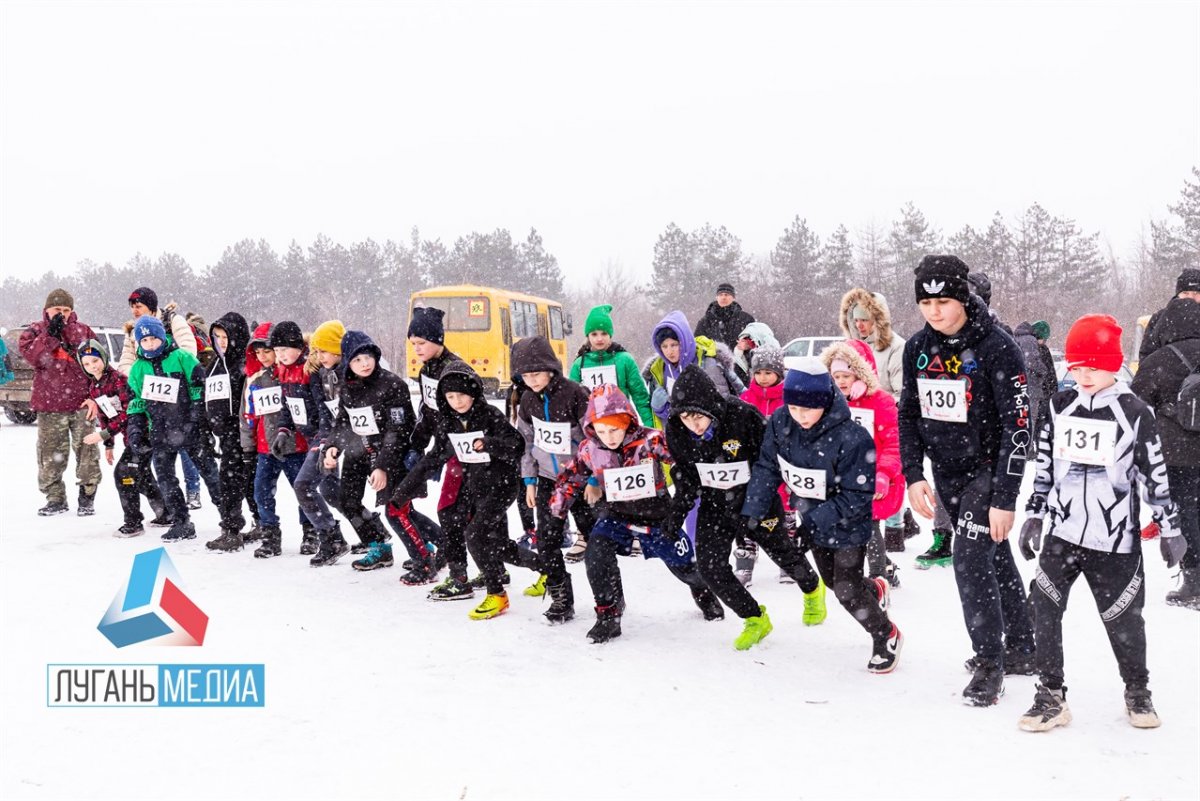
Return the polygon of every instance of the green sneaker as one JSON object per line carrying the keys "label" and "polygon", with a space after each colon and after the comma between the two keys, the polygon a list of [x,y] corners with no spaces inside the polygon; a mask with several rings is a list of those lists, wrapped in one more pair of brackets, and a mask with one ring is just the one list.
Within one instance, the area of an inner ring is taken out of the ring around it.
{"label": "green sneaker", "polygon": [[765,606],[759,605],[760,615],[744,619],[744,628],[742,632],[734,641],[734,647],[738,650],[747,650],[765,638],[773,629],[772,625],[766,610]]}
{"label": "green sneaker", "polygon": [[933,544],[928,550],[917,557],[915,561],[915,568],[925,570],[935,566],[947,566],[951,564],[953,559],[952,553],[953,533],[948,531],[933,530]]}
{"label": "green sneaker", "polygon": [[544,597],[546,590],[546,582],[547,576],[544,574],[539,574],[537,580],[523,591],[523,595],[531,597]]}
{"label": "green sneaker", "polygon": [[825,600],[826,592],[826,586],[820,578],[818,586],[813,592],[804,593],[804,609],[802,621],[807,626],[819,625],[826,619],[827,613]]}
{"label": "green sneaker", "polygon": [[451,576],[430,591],[427,597],[432,601],[450,601],[468,599],[474,597],[474,591],[469,582],[464,579]]}

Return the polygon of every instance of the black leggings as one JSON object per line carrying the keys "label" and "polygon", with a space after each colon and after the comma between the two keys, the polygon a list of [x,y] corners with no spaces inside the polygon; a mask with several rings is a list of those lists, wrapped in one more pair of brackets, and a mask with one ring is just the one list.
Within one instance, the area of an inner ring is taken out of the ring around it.
{"label": "black leggings", "polygon": [[1035,613],[1038,670],[1043,684],[1051,688],[1061,688],[1064,678],[1064,663],[1062,639],[1062,619],[1072,584],[1082,574],[1087,580],[1118,663],[1119,672],[1126,685],[1145,685],[1147,681],[1145,624],[1142,612],[1145,598],[1145,580],[1141,553],[1115,554],[1080,547],[1048,534],[1039,559],[1032,597]]}
{"label": "black leggings", "polygon": [[[566,522],[565,518],[555,518],[550,512],[549,507],[556,481],[543,477],[538,478],[536,497],[537,526],[536,545],[540,572],[545,574],[550,585],[555,586],[563,583],[568,577],[561,550]],[[583,536],[589,535],[595,523],[595,513],[589,505],[581,500],[573,505],[570,512]],[[523,510],[528,510],[524,497],[520,497],[517,505]]]}
{"label": "black leggings", "polygon": [[246,523],[241,509],[243,501],[247,503],[254,517],[257,518],[257,507],[254,497],[254,469],[248,469],[241,446],[238,432],[235,430],[217,435],[221,454],[219,462],[219,481],[221,494],[220,515],[222,528],[240,531]]}
{"label": "black leggings", "polygon": [[876,640],[885,639],[890,636],[892,625],[887,614],[880,608],[875,581],[865,577],[863,571],[866,545],[834,549],[814,545],[811,550],[818,569],[827,587],[832,588],[840,604]]}
{"label": "black leggings", "polygon": [[[466,504],[471,512],[464,531],[466,543],[472,557],[482,572],[485,580],[488,594],[504,594],[503,575],[505,562],[538,571],[538,558],[529,552],[521,550],[508,536],[508,509],[517,498],[517,485],[494,489],[488,495],[474,499]],[[464,493],[460,492],[458,503],[462,503]]]}

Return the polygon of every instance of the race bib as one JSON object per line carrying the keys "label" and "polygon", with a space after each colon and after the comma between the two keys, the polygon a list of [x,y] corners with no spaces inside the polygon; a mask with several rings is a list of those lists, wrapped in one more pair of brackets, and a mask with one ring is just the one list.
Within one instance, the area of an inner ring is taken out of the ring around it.
{"label": "race bib", "polygon": [[653,463],[647,462],[633,467],[621,468],[609,468],[604,471],[605,495],[610,502],[630,501],[656,497],[656,491],[653,468]]}
{"label": "race bib", "polygon": [[777,456],[778,462],[784,481],[793,494],[803,498],[819,500],[826,500],[826,474],[824,470],[815,470],[795,467],[781,457]]}
{"label": "race bib", "polygon": [[308,425],[307,409],[303,399],[288,397],[285,400],[293,421],[294,425]]}
{"label": "race bib", "polygon": [[491,459],[489,454],[485,451],[475,451],[472,444],[484,436],[482,430],[462,433],[452,433],[448,435],[456,456],[460,462],[471,464],[490,463]]}
{"label": "race bib", "polygon": [[95,401],[98,407],[105,416],[110,419],[116,418],[120,412],[119,403],[119,398],[114,396],[104,395],[96,398]]}
{"label": "race bib", "polygon": [[211,376],[205,380],[205,396],[206,400],[230,399],[230,389],[229,376],[225,374]]}
{"label": "race bib", "polygon": [[373,409],[369,407],[347,408],[347,413],[352,431],[359,436],[368,436],[375,435],[379,433]]}
{"label": "race bib", "polygon": [[324,402],[326,407],[332,416],[336,417],[340,407],[340,400],[336,397],[335,399]]}
{"label": "race bib", "polygon": [[142,395],[144,400],[176,404],[179,386],[179,379],[175,378],[152,375],[146,375],[143,380]]}
{"label": "race bib", "polygon": [[747,484],[750,478],[750,469],[748,461],[741,461],[728,463],[697,463],[696,467],[702,486],[712,488],[724,490]]}
{"label": "race bib", "polygon": [[251,394],[256,416],[263,416],[279,412],[283,407],[283,401],[282,388],[277,386],[253,390]]}
{"label": "race bib", "polygon": [[871,409],[851,407],[850,412],[853,421],[864,428],[870,434],[874,435],[874,428],[875,412]]}
{"label": "race bib", "polygon": [[534,432],[534,444],[539,448],[548,453],[560,455],[570,455],[572,450],[571,429],[571,423],[552,423],[541,420],[536,417],[532,419]]}
{"label": "race bib", "polygon": [[437,411],[436,393],[439,381],[422,374],[420,377],[420,381],[422,400],[425,406],[434,411]]}
{"label": "race bib", "polygon": [[963,423],[967,422],[967,414],[966,383],[961,380],[939,380],[918,378],[917,383],[922,418],[946,422]]}
{"label": "race bib", "polygon": [[587,389],[592,390],[604,384],[617,385],[618,383],[615,365],[608,365],[599,367],[590,367],[581,369],[581,382]]}
{"label": "race bib", "polygon": [[1115,464],[1115,447],[1117,436],[1117,426],[1114,421],[1089,419],[1070,416],[1062,416],[1057,419],[1053,447],[1053,454],[1056,459],[1062,459],[1081,464],[1109,467]]}

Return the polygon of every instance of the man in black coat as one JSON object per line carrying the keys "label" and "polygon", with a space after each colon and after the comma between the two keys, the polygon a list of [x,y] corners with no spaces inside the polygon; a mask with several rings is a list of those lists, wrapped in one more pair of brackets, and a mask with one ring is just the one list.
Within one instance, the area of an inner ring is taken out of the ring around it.
{"label": "man in black coat", "polygon": [[731,351],[735,349],[739,334],[751,323],[755,322],[754,317],[743,310],[736,301],[736,294],[733,285],[726,281],[718,285],[715,300],[711,303],[694,331],[694,335],[707,337],[716,342],[724,343]]}
{"label": "man in black coat", "polygon": [[[1185,268],[1178,277],[1176,283],[1176,292],[1173,299],[1182,299],[1194,302],[1200,303],[1200,268]],[[1158,324],[1166,309],[1161,309],[1153,315],[1147,325],[1138,356],[1139,360],[1143,360],[1164,344],[1161,340]]]}
{"label": "man in black coat", "polygon": [[1200,432],[1186,430],[1176,419],[1174,405],[1182,384],[1189,373],[1200,369],[1200,303],[1181,297],[1172,300],[1159,314],[1155,330],[1159,343],[1158,349],[1144,358],[1131,385],[1132,391],[1155,409],[1172,499],[1178,506],[1181,532],[1189,545],[1182,560],[1183,582],[1179,589],[1167,594],[1167,603],[1200,610]]}

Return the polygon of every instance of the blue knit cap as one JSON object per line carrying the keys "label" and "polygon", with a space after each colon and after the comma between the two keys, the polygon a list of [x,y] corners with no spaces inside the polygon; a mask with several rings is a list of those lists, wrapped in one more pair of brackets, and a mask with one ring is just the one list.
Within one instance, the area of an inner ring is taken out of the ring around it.
{"label": "blue knit cap", "polygon": [[145,337],[155,337],[162,341],[162,345],[153,351],[142,350],[143,354],[152,358],[158,354],[166,344],[166,333],[163,325],[157,317],[150,315],[146,315],[136,319],[133,326],[133,338],[139,345]]}
{"label": "blue knit cap", "polygon": [[784,379],[783,399],[787,405],[808,408],[828,409],[832,401],[834,388],[831,376],[825,366],[818,358],[789,358],[785,362],[788,369]]}

